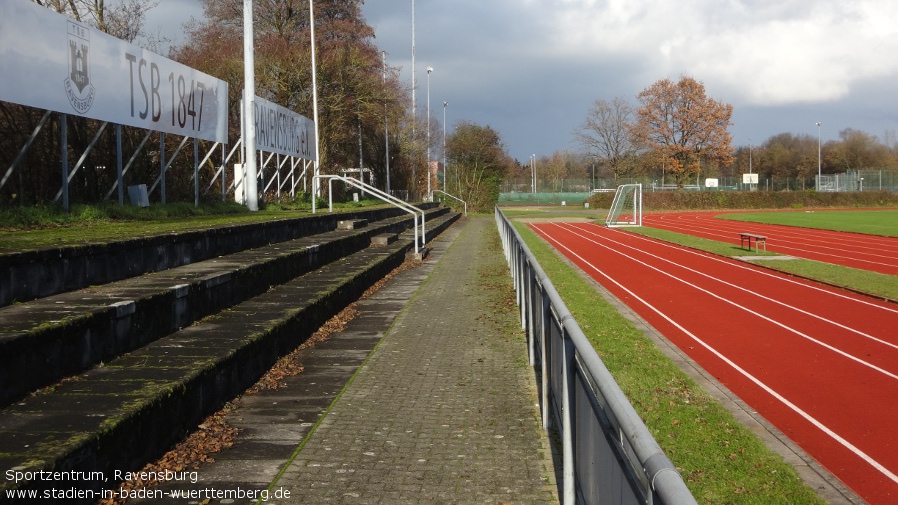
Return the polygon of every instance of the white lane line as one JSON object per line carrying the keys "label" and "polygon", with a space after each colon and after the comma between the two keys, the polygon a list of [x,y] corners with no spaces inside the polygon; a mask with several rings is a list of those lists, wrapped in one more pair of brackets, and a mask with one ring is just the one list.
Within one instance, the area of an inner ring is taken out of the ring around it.
{"label": "white lane line", "polygon": [[[733,264],[730,260],[711,254],[701,253],[688,248],[681,247],[637,234],[632,234],[633,237],[648,242],[683,251],[706,259],[712,261],[723,263],[761,275],[789,283],[794,284],[845,300],[876,308],[894,314],[898,314],[898,309],[885,305],[877,304],[863,298],[825,289],[815,285],[806,283],[786,277],[781,277],[766,271],[757,269],[752,267],[737,263]],[[623,233],[621,230],[613,230],[614,232]]]}
{"label": "white lane line", "polygon": [[[894,349],[898,349],[898,344],[893,343],[879,338],[852,327],[847,326],[839,322],[786,303],[780,300],[769,297],[711,275],[648,252],[607,237],[602,237],[597,233],[574,226],[566,225],[568,231],[593,243],[602,245],[588,237],[581,235],[574,230],[580,230],[593,236],[600,237],[613,243],[649,256],[666,263],[670,264],[711,280],[748,294],[835,326],[849,332],[854,333],[862,337]],[[744,268],[744,266],[728,262],[721,262],[728,266]],[[799,282],[797,286],[805,286]],[[756,270],[748,269],[753,272]]]}
{"label": "white lane line", "polygon": [[690,332],[681,325],[608,275],[604,272],[554,238],[543,232],[545,237],[588,265],[599,274],[632,296],[641,303],[667,321],[742,375],[806,420],[892,481],[898,484],[898,476],[883,465],[831,429],[745,370],[711,346]]}
{"label": "white lane line", "polygon": [[[878,258],[893,259],[893,257],[885,255],[849,250],[828,246],[821,247],[822,249],[835,252],[824,252],[820,250],[803,248],[807,243],[799,242],[795,245],[789,245],[793,241],[787,240],[779,240],[777,243],[778,250],[795,254],[794,251],[827,257],[853,261],[857,262],[894,268],[896,263],[891,263],[860,258],[856,254],[861,254]],[[705,228],[701,228],[697,229],[690,226],[679,226],[665,225],[665,229],[684,230],[684,232],[691,235],[698,232],[701,232],[707,235],[717,236],[729,239],[729,235],[724,235],[717,232],[719,230],[709,230]]]}
{"label": "white lane line", "polygon": [[[730,305],[792,333],[857,363],[880,373],[890,378],[898,380],[898,375],[875,365],[813,337],[772,318],[743,306],[733,301],[694,284],[627,254],[590,240],[586,239],[619,255],[629,259],[661,274]],[[565,230],[555,223],[554,226]]]}

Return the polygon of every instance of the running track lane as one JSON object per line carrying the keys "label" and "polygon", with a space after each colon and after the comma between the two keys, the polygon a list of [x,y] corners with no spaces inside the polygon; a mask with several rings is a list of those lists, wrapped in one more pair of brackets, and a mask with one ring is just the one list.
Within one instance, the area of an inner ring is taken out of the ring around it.
{"label": "running track lane", "polygon": [[898,309],[894,305],[779,274],[744,263],[686,249],[630,233],[591,224],[546,223],[529,225],[541,236],[650,323],[689,356],[752,407],[869,503],[879,505],[898,503],[898,401]]}
{"label": "running track lane", "polygon": [[769,250],[798,257],[847,266],[898,276],[898,238],[834,231],[734,221],[715,218],[722,213],[694,212],[646,214],[643,219],[643,225],[739,245],[739,233],[744,232],[759,234],[768,237],[767,246]]}

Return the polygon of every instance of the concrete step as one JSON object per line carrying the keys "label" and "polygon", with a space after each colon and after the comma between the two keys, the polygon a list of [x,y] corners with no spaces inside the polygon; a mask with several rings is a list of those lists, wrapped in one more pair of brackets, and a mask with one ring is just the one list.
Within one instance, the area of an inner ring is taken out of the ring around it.
{"label": "concrete step", "polygon": [[[368,248],[331,263],[196,324],[113,360],[54,387],[0,410],[0,467],[23,472],[21,481],[0,480],[0,490],[80,489],[98,492],[116,484],[116,471],[135,470],[163,453],[202,420],[252,384],[280,358],[309,337],[323,323],[361,295],[363,291],[402,262],[406,251],[413,245],[408,241],[399,241],[385,248]],[[103,479],[79,478],[64,482],[35,478],[39,471],[99,472]]]}
{"label": "concrete step", "polygon": [[[28,393],[143,345],[201,318],[256,295],[336,259],[369,246],[373,234],[401,232],[412,224],[411,215],[404,214],[383,220],[361,230],[334,230],[125,280],[0,308],[0,406],[4,406]],[[431,211],[442,216],[445,212]]]}
{"label": "concrete step", "polygon": [[338,221],[337,225],[337,229],[342,230],[352,230],[366,227],[368,224],[368,219],[351,219],[349,220],[342,220]]}
{"label": "concrete step", "polygon": [[371,247],[383,247],[388,245],[398,240],[398,234],[379,234],[372,237],[371,242]]}
{"label": "concrete step", "polygon": [[[0,307],[65,292],[72,291],[197,262],[240,251],[287,241],[336,229],[337,221],[361,219],[373,222],[407,214],[402,209],[391,207],[380,207],[375,209],[349,211],[337,213],[320,213],[310,216],[272,220],[268,222],[220,226],[194,231],[158,235],[118,241],[114,240],[56,248],[46,248],[9,253],[0,253]],[[428,203],[419,206],[430,211],[444,209]]]}

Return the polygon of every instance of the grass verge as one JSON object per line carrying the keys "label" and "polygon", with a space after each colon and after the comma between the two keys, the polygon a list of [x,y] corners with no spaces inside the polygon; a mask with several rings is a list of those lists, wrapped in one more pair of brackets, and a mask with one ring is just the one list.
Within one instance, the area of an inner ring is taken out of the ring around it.
{"label": "grass verge", "polygon": [[667,455],[679,469],[698,503],[733,504],[820,504],[826,503],[814,491],[804,485],[791,465],[766,447],[764,443],[663,354],[649,339],[607,303],[591,284],[525,225],[515,222],[517,228],[600,356]]}
{"label": "grass verge", "polygon": [[[782,272],[814,280],[855,291],[890,300],[898,300],[898,285],[895,281],[895,276],[844,266],[803,259],[794,259],[790,260],[774,259],[769,260],[759,259],[751,262]],[[735,245],[673,232],[646,227],[628,229],[628,231],[724,256],[768,256],[772,258],[780,255],[773,253],[748,251]]]}
{"label": "grass verge", "polygon": [[717,217],[724,219],[769,224],[774,224],[859,233],[892,237],[898,237],[898,209],[869,209],[867,210],[813,210],[786,212],[763,212],[739,214],[724,214]]}
{"label": "grass verge", "polygon": [[[290,204],[269,203],[257,212],[249,212],[245,206],[230,202],[224,203],[203,204],[197,207],[191,204],[178,203],[163,205],[158,204],[143,208],[113,204],[93,205],[74,205],[69,213],[56,206],[0,209],[0,253],[48,247],[60,247],[207,229],[219,226],[253,223],[311,215],[311,204],[298,203]],[[335,211],[383,205],[380,201],[366,201],[335,204]],[[320,208],[327,213],[327,201]]]}

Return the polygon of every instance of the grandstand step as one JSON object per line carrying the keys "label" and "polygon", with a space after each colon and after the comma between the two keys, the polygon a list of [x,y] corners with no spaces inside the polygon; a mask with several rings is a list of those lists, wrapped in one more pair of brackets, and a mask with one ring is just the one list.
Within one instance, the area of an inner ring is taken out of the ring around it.
{"label": "grandstand step", "polygon": [[398,240],[398,234],[380,234],[372,237],[371,242],[372,247],[383,247],[388,245]]}
{"label": "grandstand step", "polygon": [[362,228],[368,226],[368,221],[365,219],[352,219],[350,220],[342,220],[338,221],[337,225],[337,229],[342,230],[352,230]]}
{"label": "grandstand step", "polygon": [[[104,284],[147,273],[160,271],[245,250],[334,230],[339,220],[364,219],[370,222],[383,220],[407,214],[402,209],[391,207],[336,213],[320,213],[316,215],[273,220],[269,222],[221,226],[200,230],[62,247],[0,253],[0,307],[66,292]],[[445,209],[431,204],[420,204],[428,212],[441,212]]]}
{"label": "grandstand step", "polygon": [[[0,411],[0,463],[5,468],[14,468],[24,472],[68,470],[103,473],[110,482],[82,479],[65,483],[65,487],[97,490],[114,485],[114,470],[139,469],[144,463],[160,455],[209,414],[254,383],[275,361],[296,347],[326,321],[400,263],[412,244],[401,240],[388,247],[365,249],[333,262],[187,328],[161,338],[133,352],[114,359],[49,390],[41,391]],[[0,489],[35,489],[42,492],[48,484],[58,488],[60,483],[29,479],[16,483],[9,480],[0,481]]]}
{"label": "grandstand step", "polygon": [[406,259],[417,261],[424,261],[429,254],[431,248],[424,246],[426,247],[419,247],[418,251],[411,250],[406,253]]}
{"label": "grandstand step", "polygon": [[[403,214],[374,224],[363,231],[336,230],[116,282],[0,308],[0,406],[6,405],[30,392],[145,344],[201,318],[265,291],[342,256],[369,247],[372,235],[383,233],[395,233],[406,229],[413,221],[411,216]],[[435,224],[452,216],[440,210],[433,210]]]}

